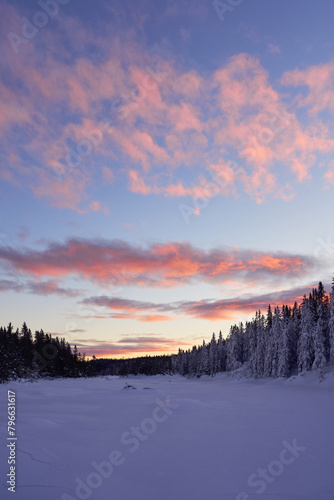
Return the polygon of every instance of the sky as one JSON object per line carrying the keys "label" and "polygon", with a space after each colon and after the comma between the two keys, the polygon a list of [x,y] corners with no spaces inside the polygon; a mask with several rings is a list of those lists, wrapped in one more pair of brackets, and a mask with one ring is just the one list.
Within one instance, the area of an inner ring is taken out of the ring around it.
{"label": "sky", "polygon": [[20,327],[25,320],[33,331],[39,329],[65,339],[88,356],[124,357],[175,352],[209,340],[213,332],[227,336],[231,324],[251,319],[259,308],[265,314],[268,305],[293,304],[321,280],[329,291],[334,268],[333,188],[334,182],[334,39],[332,23],[334,8],[333,1],[247,0],[158,0],[88,1],[84,0],[0,1],[0,300],[1,324]]}

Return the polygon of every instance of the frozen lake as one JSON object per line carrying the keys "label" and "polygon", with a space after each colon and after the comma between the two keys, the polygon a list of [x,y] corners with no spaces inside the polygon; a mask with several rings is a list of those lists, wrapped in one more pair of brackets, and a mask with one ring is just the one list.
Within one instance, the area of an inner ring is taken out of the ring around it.
{"label": "frozen lake", "polygon": [[[18,500],[71,500],[75,499],[122,500],[244,500],[260,498],[264,500],[334,500],[334,479],[333,468],[334,446],[333,420],[334,412],[334,375],[330,372],[321,384],[313,372],[290,380],[232,380],[221,374],[214,379],[206,378],[189,380],[178,376],[170,376],[40,381],[33,383],[16,382],[0,386],[1,410],[1,498],[14,498]],[[8,456],[6,417],[8,388],[16,392],[17,429],[16,454],[16,494],[7,491]],[[124,389],[126,383],[136,387]]]}

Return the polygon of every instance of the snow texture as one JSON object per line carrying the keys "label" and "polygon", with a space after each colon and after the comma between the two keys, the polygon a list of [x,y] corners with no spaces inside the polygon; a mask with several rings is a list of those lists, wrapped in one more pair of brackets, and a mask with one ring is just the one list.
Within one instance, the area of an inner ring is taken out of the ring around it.
{"label": "snow texture", "polygon": [[[41,380],[32,383],[15,381],[0,386],[1,410],[1,499],[30,500],[71,500],[75,499],[122,500],[268,500],[334,500],[333,456],[334,374],[330,372],[320,379],[316,370],[287,379],[259,380],[232,377],[226,374],[209,377],[187,379],[178,375],[170,376]],[[7,491],[6,404],[8,389],[16,391],[17,405],[17,488],[15,494]],[[136,389],[124,389],[128,384]]]}

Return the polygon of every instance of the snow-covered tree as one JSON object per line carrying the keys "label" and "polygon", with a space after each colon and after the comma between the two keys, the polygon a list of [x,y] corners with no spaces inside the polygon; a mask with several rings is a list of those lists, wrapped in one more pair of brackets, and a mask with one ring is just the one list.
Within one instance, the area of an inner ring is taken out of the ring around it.
{"label": "snow-covered tree", "polygon": [[328,299],[325,295],[324,287],[321,282],[319,284],[317,298],[317,314],[318,318],[316,326],[314,330],[314,355],[313,368],[324,368],[329,358],[329,342],[328,319],[328,314],[329,310]]}
{"label": "snow-covered tree", "polygon": [[280,340],[282,332],[281,317],[281,312],[279,307],[275,307],[275,312],[273,317],[272,334],[272,339],[271,362],[272,368],[271,372],[271,376],[275,377],[279,376],[279,350]]}
{"label": "snow-covered tree", "polygon": [[187,351],[180,351],[178,355],[178,362],[173,358],[171,362],[174,369],[181,373],[200,374],[209,374],[213,375],[220,371],[233,371],[245,364],[250,377],[287,377],[296,367],[300,371],[310,370],[314,368],[323,368],[330,360],[334,365],[334,277],[330,298],[325,292],[322,283],[310,293],[308,297],[305,296],[301,305],[275,307],[275,311],[268,305],[266,318],[258,310],[253,320],[246,322],[245,328],[242,323],[231,326],[228,337],[223,339],[221,331],[217,342],[214,333],[208,345],[204,340],[202,345]]}
{"label": "snow-covered tree", "polygon": [[256,322],[257,337],[257,341],[255,361],[255,371],[257,377],[263,377],[264,374],[265,356],[266,338],[265,321],[264,317],[259,310],[255,320]]}
{"label": "snow-covered tree", "polygon": [[217,346],[218,366],[218,371],[221,372],[226,370],[226,347],[225,349],[226,342],[224,338],[223,340],[222,333],[220,330]]}
{"label": "snow-covered tree", "polygon": [[311,370],[314,359],[314,339],[315,321],[314,316],[313,309],[311,305],[312,298],[311,296],[308,300],[305,295],[302,307],[301,328],[301,332],[299,341],[298,352],[298,368],[299,372]]}
{"label": "snow-covered tree", "polygon": [[332,287],[331,291],[330,300],[329,322],[329,328],[328,328],[330,355],[330,362],[333,366],[334,364],[334,276],[332,282]]}
{"label": "snow-covered tree", "polygon": [[209,349],[209,367],[210,373],[212,376],[217,373],[219,369],[218,354],[218,348],[215,336],[215,333],[213,333],[210,344]]}
{"label": "snow-covered tree", "polygon": [[208,348],[204,340],[203,339],[203,344],[201,348],[200,355],[200,370],[201,374],[203,374],[207,375],[210,373],[209,364],[209,357]]}
{"label": "snow-covered tree", "polygon": [[278,356],[277,371],[276,375],[279,377],[287,377],[289,373],[290,369],[291,357],[289,337],[290,329],[290,314],[289,310],[287,306],[283,306],[282,311],[282,316],[280,334],[278,341]]}
{"label": "snow-covered tree", "polygon": [[241,335],[239,327],[235,325],[231,327],[230,332],[228,339],[227,346],[227,365],[226,370],[231,371],[238,369],[242,365],[243,359],[243,338]]}

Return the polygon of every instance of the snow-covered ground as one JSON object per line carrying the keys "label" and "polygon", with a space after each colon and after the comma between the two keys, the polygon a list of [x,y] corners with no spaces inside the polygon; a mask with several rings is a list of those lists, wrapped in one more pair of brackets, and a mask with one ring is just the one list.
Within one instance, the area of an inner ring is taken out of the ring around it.
{"label": "snow-covered ground", "polygon": [[[333,460],[334,456],[334,374],[329,372],[321,383],[313,372],[293,379],[272,381],[235,379],[220,374],[215,378],[188,379],[172,376],[63,380],[43,380],[33,383],[16,382],[0,386],[1,462],[1,498],[14,498],[18,500],[68,500],[89,498],[93,500],[245,500],[253,499],[312,500],[334,500]],[[7,491],[8,454],[6,417],[8,389],[16,391],[17,405],[17,486],[15,494]],[[124,389],[127,382],[137,388]]]}

